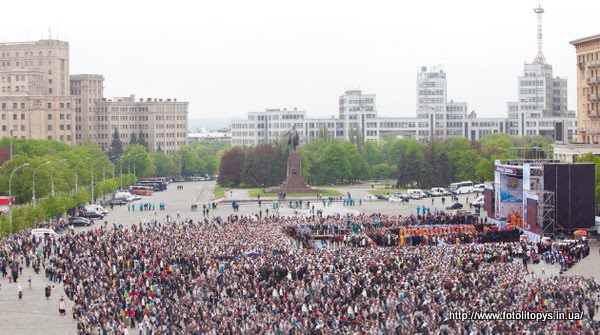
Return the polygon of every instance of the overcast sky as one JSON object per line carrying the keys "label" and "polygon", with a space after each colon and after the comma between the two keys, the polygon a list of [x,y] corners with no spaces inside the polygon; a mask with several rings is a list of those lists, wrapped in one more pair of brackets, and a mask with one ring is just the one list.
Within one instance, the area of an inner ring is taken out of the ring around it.
{"label": "overcast sky", "polygon": [[[337,115],[338,98],[346,89],[361,88],[364,93],[377,93],[377,108],[381,116],[415,116],[416,71],[420,65],[444,65],[448,78],[449,98],[466,103],[481,116],[506,116],[506,101],[517,99],[517,76],[522,73],[523,63],[532,61],[536,53],[536,17],[532,9],[538,5],[536,0],[481,1],[471,0],[387,1],[319,0],[290,1],[280,0],[200,1],[54,1],[11,1],[3,2],[0,24],[0,42],[30,41],[48,37],[48,28],[52,28],[52,37],[70,42],[71,74],[84,73],[104,74],[105,78],[105,95],[109,97],[134,94],[138,97],[177,98],[190,102],[190,118],[229,117],[244,117],[247,111],[269,108],[297,107],[306,110],[311,117]],[[569,79],[569,109],[576,109],[575,51],[568,41],[600,33],[598,0],[547,0],[542,2],[544,9],[544,52],[547,62],[554,66],[554,74]]]}

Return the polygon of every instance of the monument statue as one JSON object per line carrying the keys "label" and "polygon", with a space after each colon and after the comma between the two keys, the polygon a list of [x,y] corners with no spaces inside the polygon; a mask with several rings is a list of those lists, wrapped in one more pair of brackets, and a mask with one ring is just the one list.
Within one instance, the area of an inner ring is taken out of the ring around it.
{"label": "monument statue", "polygon": [[296,129],[295,125],[293,125],[291,129],[283,135],[288,137],[288,145],[290,145],[295,152],[299,142],[299,135]]}

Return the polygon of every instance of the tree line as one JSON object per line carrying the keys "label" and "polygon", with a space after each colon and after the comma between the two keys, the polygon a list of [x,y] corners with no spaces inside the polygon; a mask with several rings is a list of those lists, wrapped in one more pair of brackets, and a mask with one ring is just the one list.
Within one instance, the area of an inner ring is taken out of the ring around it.
{"label": "tree line", "polygon": [[[455,181],[470,180],[476,182],[493,179],[493,165],[495,159],[518,158],[534,158],[527,155],[545,158],[546,151],[533,150],[533,148],[551,149],[551,141],[544,137],[520,137],[497,133],[485,137],[478,141],[470,141],[465,138],[451,138],[444,141],[430,141],[425,143],[404,139],[386,139],[378,141],[365,141],[355,137],[350,141],[337,140],[323,136],[313,140],[304,146],[297,148],[302,160],[302,175],[309,185],[329,185],[333,183],[352,183],[361,180],[394,180],[397,187],[444,187]],[[219,170],[219,182],[222,186],[233,187],[243,186],[252,187],[274,186],[279,184],[284,180],[287,163],[287,147],[284,142],[279,141],[272,144],[263,144],[253,147],[234,147],[224,153]]]}

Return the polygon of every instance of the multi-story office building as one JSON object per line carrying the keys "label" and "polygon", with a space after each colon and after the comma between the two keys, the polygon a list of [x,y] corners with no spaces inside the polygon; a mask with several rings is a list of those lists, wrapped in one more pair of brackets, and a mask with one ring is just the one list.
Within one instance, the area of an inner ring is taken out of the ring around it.
{"label": "multi-story office building", "polygon": [[182,145],[187,144],[187,128],[188,102],[179,102],[175,99],[153,99],[149,98],[136,100],[135,95],[128,97],[118,97],[111,99],[104,98],[94,104],[93,135],[95,140],[105,151],[110,148],[113,133],[116,128],[125,147],[129,144],[134,135],[137,141],[141,134],[149,152],[159,149],[169,154]]}
{"label": "multi-story office building", "polygon": [[188,132],[188,143],[213,143],[217,142],[227,144],[231,144],[231,129],[224,129],[213,131],[209,131],[206,129],[202,128],[197,130],[194,132]]}
{"label": "multi-story office building", "polygon": [[548,137],[555,137],[556,122],[562,123],[567,131],[567,138],[573,138],[577,128],[575,112],[567,110],[567,79],[553,76],[552,65],[546,63],[542,48],[542,15],[545,11],[540,7],[534,9],[538,19],[537,40],[538,50],[533,62],[525,64],[523,74],[518,80],[518,101],[508,103],[509,134],[513,135],[528,136],[540,135]]}
{"label": "multi-story office building", "polygon": [[[567,80],[553,76],[552,66],[546,63],[542,51],[541,16],[544,10],[540,6],[534,10],[538,17],[538,53],[533,62],[524,65],[524,74],[518,78],[518,101],[507,103],[507,117],[491,118],[477,118],[474,112],[469,113],[467,102],[447,101],[447,75],[441,66],[420,67],[417,73],[416,84],[417,107],[415,117],[377,117],[375,94],[364,94],[359,90],[348,90],[339,99],[339,119],[307,119],[303,110],[296,119],[296,127],[300,132],[302,141],[306,142],[315,137],[319,129],[323,129],[334,138],[349,139],[358,129],[366,140],[388,137],[399,137],[421,141],[440,140],[452,137],[465,137],[471,140],[478,140],[487,135],[500,132],[523,136],[542,135],[563,143],[568,142],[576,132],[577,122],[574,112],[567,111]],[[584,120],[586,129],[596,129],[595,135],[586,137],[597,142],[600,135],[600,112],[598,108],[600,80],[598,76],[600,69],[598,54],[600,35],[572,42],[578,48],[579,66],[578,83],[585,86],[584,90],[579,90],[579,106],[589,111],[583,120],[580,111],[580,121]],[[248,113],[248,119],[232,122],[232,143],[250,145],[269,141],[290,129],[292,123],[279,123],[279,118],[291,112],[279,109]],[[589,62],[584,66],[580,65],[584,62]]]}
{"label": "multi-story office building", "polygon": [[100,144],[106,151],[110,146],[112,130],[118,129],[124,145],[128,144],[133,133],[137,136],[142,132],[149,151],[160,148],[167,152],[173,151],[180,145],[187,143],[187,124],[188,102],[178,102],[174,99],[148,99],[136,101],[134,96],[111,100],[104,98],[104,79],[103,75],[89,74],[70,75],[69,43],[57,40],[42,40],[35,42],[13,43],[0,43],[0,117],[2,121],[0,131],[3,136],[14,136],[22,138],[45,139],[57,140],[71,144],[81,144],[91,141]]}
{"label": "multi-story office building", "polygon": [[98,127],[95,122],[95,104],[104,99],[104,78],[102,75],[88,74],[79,74],[70,76],[71,91],[71,95],[76,97],[75,98],[76,144],[82,144],[88,141],[93,141],[97,140],[96,131]]}
{"label": "multi-story office building", "polygon": [[0,43],[0,102],[1,126],[0,133],[4,136],[13,136],[21,138],[46,139],[52,139],[71,144],[75,143],[75,129],[74,100],[69,93],[69,46],[67,42],[52,40],[42,40],[34,42]]}
{"label": "multi-story office building", "polygon": [[372,123],[377,116],[376,101],[375,94],[363,94],[361,90],[349,90],[339,97],[339,119],[344,121],[344,130],[340,130],[340,137],[348,140],[351,136],[355,136],[359,134],[366,139],[376,139],[378,136],[368,129],[368,123]]}

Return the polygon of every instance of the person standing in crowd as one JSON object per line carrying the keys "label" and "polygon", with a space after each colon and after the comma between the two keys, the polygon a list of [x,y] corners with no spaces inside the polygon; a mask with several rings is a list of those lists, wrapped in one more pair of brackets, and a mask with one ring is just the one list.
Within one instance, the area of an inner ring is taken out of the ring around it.
{"label": "person standing in crowd", "polygon": [[64,316],[66,315],[66,301],[65,301],[63,296],[62,295],[59,301],[59,315]]}

